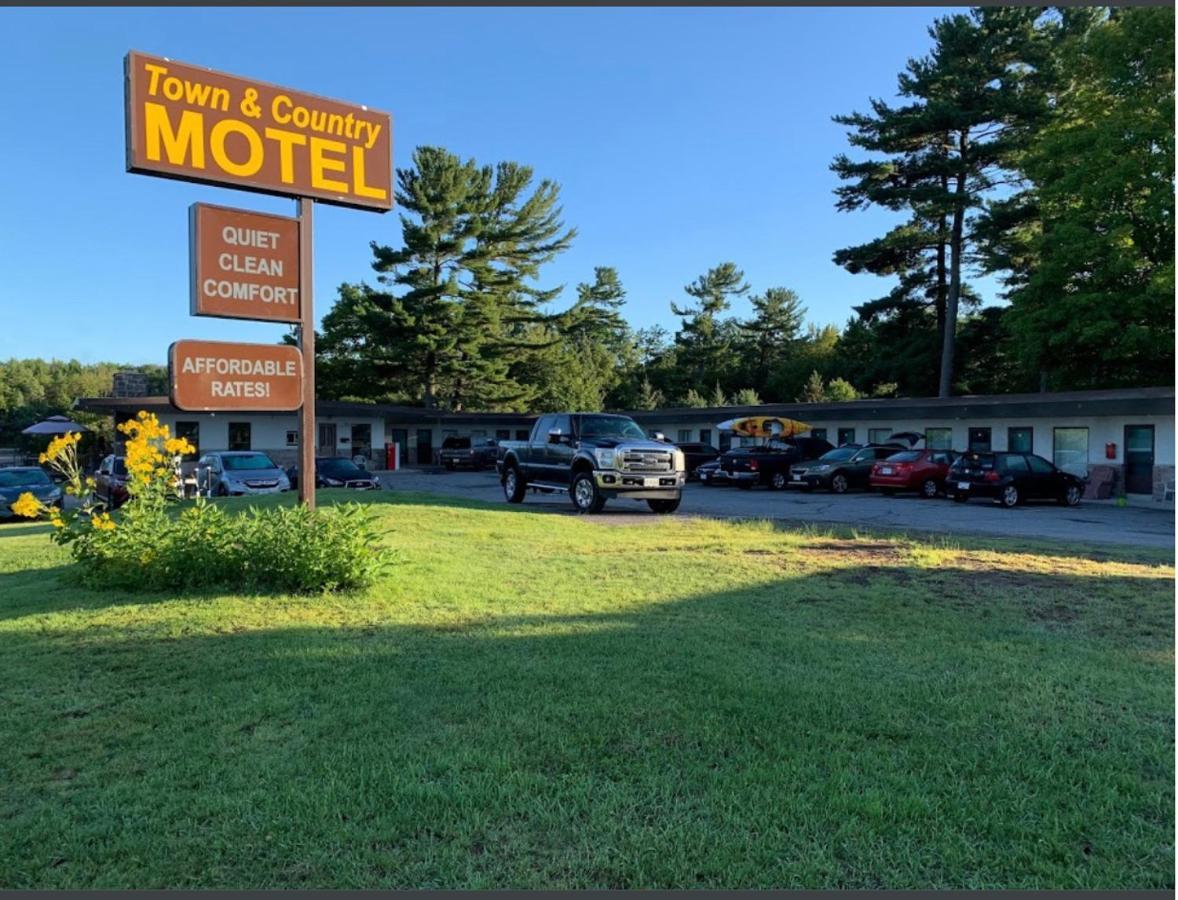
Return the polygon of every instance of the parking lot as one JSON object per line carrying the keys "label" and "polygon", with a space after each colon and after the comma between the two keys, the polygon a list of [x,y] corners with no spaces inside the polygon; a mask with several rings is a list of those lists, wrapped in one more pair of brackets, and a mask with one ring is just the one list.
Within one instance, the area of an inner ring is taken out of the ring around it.
{"label": "parking lot", "polygon": [[[979,499],[961,505],[944,499],[924,500],[905,495],[890,497],[862,492],[834,495],[820,492],[772,491],[761,488],[747,491],[729,487],[706,487],[692,482],[687,488],[678,514],[725,518],[765,518],[797,523],[832,524],[856,527],[930,531],[945,534],[1038,538],[1090,543],[1094,549],[1107,544],[1161,548],[1174,548],[1174,511],[1084,501],[1078,507],[1066,508],[1050,503],[1029,504],[1008,510]],[[505,503],[495,472],[405,470],[383,475],[384,483],[390,488]],[[615,500],[595,519],[605,522],[630,522],[639,517],[655,519],[642,502]],[[523,505],[560,514],[575,515],[567,494],[529,493]]]}

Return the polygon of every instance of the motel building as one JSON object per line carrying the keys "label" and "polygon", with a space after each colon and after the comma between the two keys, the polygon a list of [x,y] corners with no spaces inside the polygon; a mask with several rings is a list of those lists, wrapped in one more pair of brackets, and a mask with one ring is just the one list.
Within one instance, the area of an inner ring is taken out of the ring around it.
{"label": "motel building", "polygon": [[[678,408],[626,412],[650,433],[658,431],[674,442],[704,442],[722,450],[755,442],[715,428],[718,422],[747,415],[772,415],[796,419],[811,425],[811,434],[835,444],[881,442],[894,432],[923,432],[929,447],[960,450],[1030,451],[1054,462],[1058,467],[1093,479],[1088,493],[1173,508],[1175,496],[1175,397],[1173,387],[1131,389],[936,398],[867,399],[835,403],[766,404],[754,407]],[[473,441],[527,439],[535,416],[506,413],[450,413],[405,406],[318,401],[316,456],[364,457],[370,469],[430,466],[446,436],[470,437]],[[186,413],[161,396],[115,396],[79,400],[78,409],[111,414],[118,425],[143,409],[154,413],[177,435],[186,437],[202,452],[213,450],[262,450],[283,467],[297,462],[298,413]]]}

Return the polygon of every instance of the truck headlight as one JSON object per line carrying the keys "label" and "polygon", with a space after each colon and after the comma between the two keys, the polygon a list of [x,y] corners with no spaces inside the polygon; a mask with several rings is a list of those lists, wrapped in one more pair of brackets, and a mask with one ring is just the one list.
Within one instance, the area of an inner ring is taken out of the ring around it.
{"label": "truck headlight", "polygon": [[686,457],[682,450],[675,450],[673,458],[674,462],[674,470],[677,472],[681,472],[686,470]]}
{"label": "truck headlight", "polygon": [[615,450],[612,448],[599,448],[594,450],[596,462],[599,469],[611,469],[615,468]]}

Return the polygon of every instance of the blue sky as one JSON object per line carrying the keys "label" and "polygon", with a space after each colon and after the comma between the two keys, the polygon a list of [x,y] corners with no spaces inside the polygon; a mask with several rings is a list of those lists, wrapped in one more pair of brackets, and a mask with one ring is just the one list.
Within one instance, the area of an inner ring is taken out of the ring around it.
{"label": "blue sky", "polygon": [[[566,222],[580,230],[574,247],[545,270],[543,286],[566,284],[565,304],[596,264],[616,266],[628,291],[627,317],[637,326],[676,324],[668,303],[683,300],[682,287],[715,263],[733,259],[757,291],[781,285],[798,291],[816,323],[845,323],[853,304],[886,293],[888,283],[868,275],[850,276],[830,262],[833,250],[877,236],[892,220],[887,212],[836,213],[829,162],[847,143],[830,115],[864,108],[870,96],[890,96],[904,61],[929,49],[926,27],[943,9],[654,9],[0,10],[5,65],[0,76],[0,121],[22,141],[0,140],[4,193],[0,220],[0,358],[30,356],[163,363],[168,343],[181,337],[272,342],[281,337],[281,326],[188,316],[187,206],[196,200],[290,214],[292,201],[125,173],[122,56],[132,48],[393,112],[395,165],[406,165],[413,146],[435,143],[485,163],[512,158],[561,183]],[[341,281],[374,280],[368,241],[399,242],[398,217],[319,205],[316,218],[315,275],[316,312],[326,313]]]}

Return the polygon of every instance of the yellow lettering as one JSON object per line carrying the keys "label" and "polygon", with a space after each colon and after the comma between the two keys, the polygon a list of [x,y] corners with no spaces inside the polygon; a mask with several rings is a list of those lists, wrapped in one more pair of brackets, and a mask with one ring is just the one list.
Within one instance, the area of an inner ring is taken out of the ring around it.
{"label": "yellow lettering", "polygon": [[144,122],[146,134],[146,155],[148,160],[161,161],[161,149],[167,156],[168,162],[174,165],[184,165],[191,155],[191,166],[198,169],[205,169],[205,160],[203,138],[203,114],[189,109],[181,113],[179,127],[174,131],[164,105],[145,101],[144,108]]}
{"label": "yellow lettering", "polygon": [[[233,119],[225,119],[215,124],[210,133],[210,151],[216,164],[225,172],[240,177],[252,176],[260,170],[264,161],[264,152],[261,139],[255,130],[248,125]],[[229,158],[225,146],[226,139],[230,133],[240,134],[247,139],[249,147],[249,156],[244,162],[238,163]]]}
{"label": "yellow lettering", "polygon": [[358,145],[352,147],[353,165],[353,175],[354,193],[358,196],[382,200],[387,199],[387,191],[382,188],[374,188],[365,184],[365,174],[364,150]]}
{"label": "yellow lettering", "polygon": [[306,136],[297,133],[268,127],[264,131],[266,138],[279,142],[280,180],[285,184],[294,184],[293,157],[293,145],[302,146],[306,144]]}
{"label": "yellow lettering", "polygon": [[157,93],[159,76],[167,73],[167,68],[149,63],[145,63],[145,68],[151,75],[148,87],[149,94],[153,96]]}
{"label": "yellow lettering", "polygon": [[271,112],[273,120],[280,124],[287,124],[290,120],[290,112],[280,114],[279,109],[280,105],[284,105],[289,110],[293,105],[291,100],[286,95],[280,94],[273,99]]}
{"label": "yellow lettering", "polygon": [[311,137],[309,146],[310,158],[310,177],[312,186],[321,189],[344,193],[348,193],[348,187],[345,183],[324,177],[324,170],[339,172],[345,171],[345,165],[344,160],[325,158],[323,152],[342,153],[346,151],[346,145],[341,142],[315,137]]}

